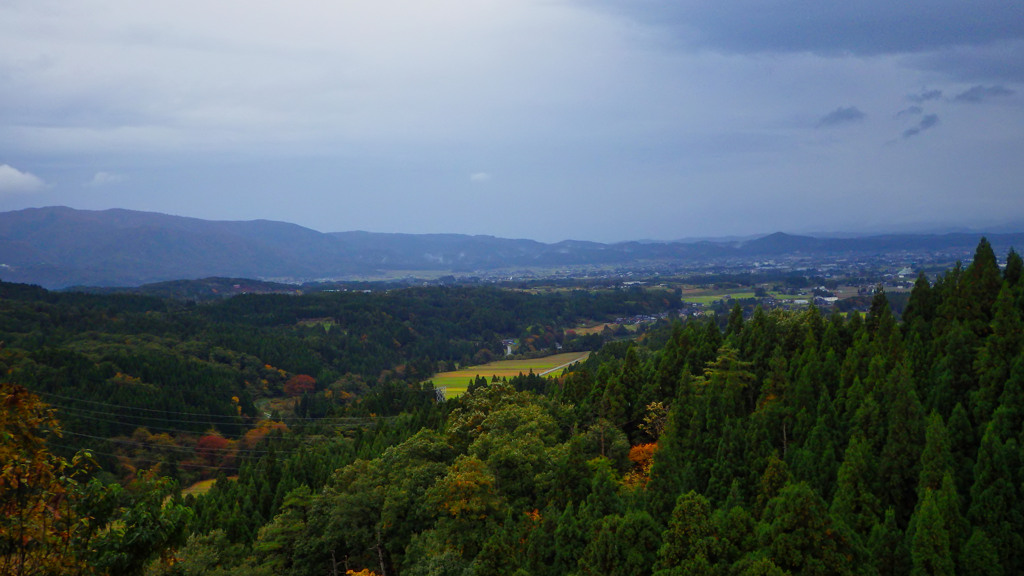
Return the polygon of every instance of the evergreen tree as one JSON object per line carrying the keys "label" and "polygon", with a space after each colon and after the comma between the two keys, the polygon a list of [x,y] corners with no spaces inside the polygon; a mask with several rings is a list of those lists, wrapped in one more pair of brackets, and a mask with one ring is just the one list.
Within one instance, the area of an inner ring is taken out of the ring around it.
{"label": "evergreen tree", "polygon": [[691,490],[677,499],[667,528],[662,537],[663,543],[658,555],[658,576],[705,573],[710,575],[721,554],[721,542],[711,520],[711,506],[707,499]]}
{"label": "evergreen tree", "polygon": [[525,514],[521,520],[517,519],[510,510],[501,525],[494,528],[483,544],[479,553],[473,558],[467,571],[480,576],[516,576],[527,563],[524,545],[528,537],[532,522]]}
{"label": "evergreen tree", "polygon": [[991,418],[1001,394],[1004,383],[1010,378],[1010,370],[1014,360],[1020,353],[1024,344],[1024,322],[1016,305],[1013,292],[1007,284],[1001,289],[994,305],[993,316],[991,323],[991,333],[984,341],[975,361],[975,369],[978,381],[978,388],[970,393],[970,403],[975,421],[981,423],[986,422]]}
{"label": "evergreen tree", "polygon": [[1021,564],[1024,547],[1024,523],[1021,513],[1021,505],[1018,487],[1014,482],[1019,468],[1019,452],[1015,440],[1004,441],[999,435],[995,426],[990,423],[983,435],[974,470],[974,483],[970,489],[971,502],[967,517],[973,525],[983,529],[990,538],[999,556],[1000,563],[1006,572],[1015,573],[1022,568]]}
{"label": "evergreen tree", "polygon": [[1009,377],[1002,388],[998,406],[991,420],[1001,438],[1016,439],[1019,445],[1024,439],[1024,353],[1013,361]]}
{"label": "evergreen tree", "polygon": [[624,429],[631,438],[635,438],[644,413],[645,407],[651,402],[657,400],[653,395],[653,391],[645,384],[649,379],[644,372],[644,366],[638,351],[638,347],[634,345],[629,347],[623,361],[618,380],[622,396],[618,403],[624,406],[624,421],[620,422],[610,419]]}
{"label": "evergreen tree", "polygon": [[883,287],[879,284],[876,288],[870,307],[865,320],[865,325],[869,334],[874,341],[879,341],[883,342],[887,341],[891,331],[895,326],[895,321],[887,298]]}
{"label": "evergreen tree", "polygon": [[659,448],[655,455],[646,492],[648,512],[662,523],[667,522],[667,517],[674,504],[676,495],[704,487],[697,485],[697,478],[693,470],[700,455],[694,446],[703,427],[703,411],[700,407],[699,400],[694,390],[693,378],[688,372],[684,372],[678,395],[670,409],[665,429],[659,441]]}
{"label": "evergreen tree", "polygon": [[709,420],[723,422],[727,418],[744,416],[752,409],[756,394],[754,375],[749,370],[752,364],[739,359],[738,351],[730,347],[724,347],[719,350],[717,359],[708,365],[705,371],[707,382],[705,387],[709,401]]}
{"label": "evergreen tree", "polygon": [[963,304],[965,299],[964,292],[964,270],[961,263],[957,262],[954,267],[938,277],[933,289],[934,298],[937,303],[935,316],[932,327],[932,336],[936,339],[946,334],[953,322],[964,322],[967,318]]}
{"label": "evergreen tree", "polygon": [[823,386],[822,365],[815,348],[809,346],[796,364],[800,367],[793,379],[793,383],[786,398],[788,403],[795,414],[792,436],[796,443],[801,443],[806,439],[818,416],[817,408],[821,398],[829,394],[828,390]]}
{"label": "evergreen tree", "polygon": [[964,289],[962,306],[964,315],[969,326],[980,336],[986,334],[992,318],[992,310],[999,292],[1002,286],[1003,280],[995,255],[989,242],[983,237],[979,242],[973,260],[964,273],[963,284]]}
{"label": "evergreen tree", "polygon": [[274,517],[273,521],[267,524],[260,529],[253,547],[261,566],[279,573],[285,570],[290,569],[297,541],[305,531],[307,514],[312,498],[312,494],[308,486],[303,485],[288,493],[284,501],[281,513]]}
{"label": "evergreen tree", "polygon": [[757,516],[760,516],[768,502],[779,494],[784,487],[792,483],[792,477],[785,462],[778,458],[778,454],[772,454],[761,477],[760,484],[755,503],[754,512]]}
{"label": "evergreen tree", "polygon": [[917,278],[901,318],[908,334],[917,334],[926,340],[930,340],[930,327],[937,311],[935,300],[930,282],[922,271]]}
{"label": "evergreen tree", "polygon": [[951,576],[955,574],[953,558],[950,551],[948,531],[942,514],[936,501],[935,492],[930,489],[926,489],[925,498],[919,511],[916,523],[917,527],[911,546],[911,553],[913,564],[911,576]]}
{"label": "evergreen tree", "polygon": [[579,561],[579,573],[583,576],[641,576],[650,574],[656,558],[660,540],[656,523],[646,512],[633,510],[621,515],[612,515],[604,517],[595,529],[594,534],[581,554]]}
{"label": "evergreen tree", "polygon": [[908,573],[910,568],[908,553],[904,540],[904,534],[897,525],[894,509],[890,508],[886,510],[884,521],[873,526],[867,541],[867,550],[872,566],[879,576],[902,576]]}
{"label": "evergreen tree", "polygon": [[881,521],[883,508],[881,500],[878,496],[877,457],[872,450],[870,443],[862,435],[858,434],[852,438],[846,451],[844,460],[839,469],[835,495],[831,507],[831,512],[834,517],[859,534],[868,534],[874,525]]}
{"label": "evergreen tree", "polygon": [[786,487],[768,503],[758,530],[758,543],[768,551],[769,557],[777,566],[795,575],[826,574],[840,575],[856,573],[861,557],[849,539],[841,524],[833,522],[824,502],[805,483],[796,483]]}
{"label": "evergreen tree", "polygon": [[953,459],[950,451],[949,440],[942,418],[938,413],[933,411],[928,418],[925,434],[925,441],[920,460],[920,470],[917,487],[918,499],[922,498],[925,493],[925,489],[938,490],[941,486],[944,475],[953,471]]}
{"label": "evergreen tree", "polygon": [[627,386],[623,384],[619,376],[615,374],[609,374],[610,370],[606,370],[604,365],[598,374],[598,378],[603,384],[602,392],[597,402],[599,417],[610,422],[620,428],[626,425],[629,421],[631,409]]}
{"label": "evergreen tree", "polygon": [[714,456],[710,463],[709,471],[710,475],[706,490],[706,494],[715,502],[726,502],[729,497],[736,497],[741,501],[745,501],[745,486],[740,486],[740,479],[748,474],[749,463],[745,463],[744,458],[750,452],[746,444],[745,432],[739,419],[729,419],[724,423]]}
{"label": "evergreen tree", "polygon": [[968,494],[974,480],[973,472],[977,455],[978,437],[973,426],[970,421],[967,411],[962,404],[957,403],[947,421],[947,435],[949,439],[950,451],[953,462],[954,477],[958,494]]}
{"label": "evergreen tree", "polygon": [[751,416],[753,426],[771,446],[781,451],[782,456],[786,457],[792,439],[795,414],[789,398],[789,379],[786,359],[778,345],[770,359],[768,372],[762,384],[756,410]]}
{"label": "evergreen tree", "polygon": [[[834,412],[827,409],[822,409],[816,423],[804,445],[794,453],[792,469],[797,480],[806,482],[813,487],[818,494],[830,501],[834,498],[834,491],[837,473],[840,465],[837,455],[838,436],[839,432]],[[823,402],[828,400],[823,395]]]}
{"label": "evergreen tree", "polygon": [[1024,271],[1024,261],[1018,253],[1012,247],[1007,256],[1005,268],[1003,272],[1003,277],[1006,283],[1012,288],[1017,286]]}
{"label": "evergreen tree", "polygon": [[[532,521],[526,540],[526,567],[530,573],[539,576],[560,576],[566,572],[555,572],[556,565],[557,548],[555,534],[558,528],[562,513],[554,504],[550,504],[541,512],[527,513],[527,517]],[[539,520],[535,517],[540,516]]]}
{"label": "evergreen tree", "polygon": [[551,569],[551,573],[557,575],[569,574],[575,571],[580,552],[584,549],[590,537],[580,528],[578,519],[573,506],[570,502],[559,518],[557,527],[554,534],[555,559]]}
{"label": "evergreen tree", "polygon": [[969,576],[1002,576],[1004,572],[996,549],[991,540],[982,528],[974,527],[970,538],[965,545],[960,560],[958,573]]}
{"label": "evergreen tree", "polygon": [[954,320],[949,326],[948,331],[934,341],[938,351],[938,360],[934,366],[932,378],[932,387],[927,400],[928,410],[936,410],[945,417],[950,414],[954,405],[958,403],[967,404],[968,393],[976,387],[977,380],[973,369],[978,341],[976,334],[967,324]]}
{"label": "evergreen tree", "polygon": [[921,448],[925,434],[922,410],[908,369],[901,362],[891,374],[883,392],[883,404],[887,411],[887,433],[885,443],[881,451],[879,465],[879,476],[884,482],[885,505],[895,510],[898,525],[905,526],[912,512],[917,498],[916,489]]}
{"label": "evergreen tree", "polygon": [[769,370],[770,359],[778,346],[777,341],[777,323],[769,317],[769,316],[760,305],[755,308],[753,315],[749,321],[744,324],[740,337],[739,349],[742,357],[752,362],[752,368],[759,381],[763,381]]}
{"label": "evergreen tree", "polygon": [[675,397],[678,385],[685,369],[685,361],[690,344],[687,332],[683,329],[681,324],[677,322],[673,324],[672,336],[661,351],[654,380],[655,388],[651,394],[654,398],[667,400]]}
{"label": "evergreen tree", "polygon": [[744,326],[743,309],[737,301],[731,309],[725,331],[725,336],[733,346],[738,346],[741,339],[742,333]]}
{"label": "evergreen tree", "polygon": [[620,514],[624,511],[624,503],[618,492],[618,485],[614,477],[610,461],[605,458],[599,458],[590,463],[593,470],[590,493],[580,508],[578,515],[578,520],[582,531],[588,533],[594,530],[600,520],[606,516]]}

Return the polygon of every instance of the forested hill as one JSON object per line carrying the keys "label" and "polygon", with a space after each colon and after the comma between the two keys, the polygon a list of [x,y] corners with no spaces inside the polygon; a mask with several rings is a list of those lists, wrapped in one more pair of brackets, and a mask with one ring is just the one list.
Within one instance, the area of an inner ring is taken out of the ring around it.
{"label": "forested hill", "polygon": [[[420,383],[438,371],[487,362],[505,353],[504,339],[517,339],[519,353],[553,353],[557,347],[579,350],[602,343],[602,336],[576,336],[566,331],[584,320],[607,321],[616,317],[667,312],[678,306],[678,295],[668,291],[632,289],[535,294],[484,287],[424,287],[375,292],[327,292],[305,295],[243,295],[206,305],[140,295],[49,292],[38,287],[0,282],[0,374],[10,383],[24,386],[61,408],[68,435],[60,444],[74,448],[88,444],[80,434],[102,438],[131,435],[137,427],[195,435],[210,431],[236,438],[274,409],[264,407],[273,400],[315,391],[303,413],[309,417],[359,398],[359,417],[372,413],[390,415],[400,412],[404,395],[433,397],[433,390],[422,391]],[[186,469],[181,478],[194,480],[203,468]],[[176,460],[185,460],[194,439],[183,437],[179,444],[190,446]]]}
{"label": "forested hill", "polygon": [[[124,524],[126,537],[143,532],[154,544],[144,552],[119,545],[113,529],[99,536],[102,546],[64,548],[67,555],[97,569],[141,556],[148,574],[293,575],[336,574],[626,575],[1017,574],[1024,572],[1024,261],[1011,251],[1002,270],[988,242],[982,241],[970,266],[950,269],[933,283],[920,277],[898,322],[880,291],[866,316],[759,310],[746,320],[737,307],[722,331],[717,323],[696,321],[666,325],[635,342],[610,342],[576,369],[552,381],[531,374],[505,380],[478,379],[464,396],[444,402],[413,395],[395,396],[390,418],[367,424],[341,418],[357,414],[351,405],[333,405],[320,419],[282,424],[251,452],[235,452],[238,466],[216,460],[228,454],[226,444],[208,446],[206,465],[223,472],[210,493],[147,509],[146,522]],[[237,311],[257,326],[295,315],[270,313],[239,299]],[[74,510],[81,515],[102,507],[83,496]],[[139,432],[129,445],[140,449],[153,439]]]}
{"label": "forested hill", "polygon": [[[739,258],[813,255],[887,254],[909,250],[969,252],[979,238],[976,234],[900,235],[847,239],[806,237],[778,233],[745,242],[626,242],[610,244],[569,240],[552,244],[533,241],[452,234],[386,234],[362,232],[322,233],[292,224],[262,220],[242,222],[212,221],[125,210],[90,211],[53,207],[0,213],[0,278],[9,282],[35,283],[52,289],[73,286],[135,286],[148,283],[211,277],[253,278],[296,282],[376,276],[391,271],[412,272],[437,271],[469,273],[508,269],[708,262]],[[1024,234],[989,235],[990,242],[999,247],[1024,244]]]}

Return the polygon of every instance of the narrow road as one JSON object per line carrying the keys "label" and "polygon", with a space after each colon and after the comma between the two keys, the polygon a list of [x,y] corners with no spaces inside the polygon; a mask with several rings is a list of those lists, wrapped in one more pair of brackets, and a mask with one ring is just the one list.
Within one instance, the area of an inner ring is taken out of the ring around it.
{"label": "narrow road", "polygon": [[543,372],[539,373],[539,376],[545,376],[553,372],[563,369],[568,366],[576,362],[584,360],[589,356],[590,352],[589,351],[584,353],[576,359],[572,360],[561,365],[550,369]]}

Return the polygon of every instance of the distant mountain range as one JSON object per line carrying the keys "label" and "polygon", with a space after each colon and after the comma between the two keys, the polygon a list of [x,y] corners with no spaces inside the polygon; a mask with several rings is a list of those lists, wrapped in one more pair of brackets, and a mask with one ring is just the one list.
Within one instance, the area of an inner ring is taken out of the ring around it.
{"label": "distant mountain range", "polygon": [[[549,244],[528,240],[452,234],[395,234],[360,232],[323,233],[293,224],[266,220],[246,221],[214,221],[118,209],[91,212],[58,206],[0,213],[0,280],[38,284],[48,288],[75,286],[136,286],[147,283],[218,276],[298,282],[319,280],[374,277],[388,272],[445,271],[462,274],[509,269],[621,265],[648,262],[677,262],[798,255],[885,253],[906,250],[961,250],[975,247],[979,234],[891,235],[856,238],[820,238],[779,233],[748,240],[709,240],[690,242],[629,242],[610,244],[572,240]],[[1024,233],[989,235],[994,245],[1024,247]]]}

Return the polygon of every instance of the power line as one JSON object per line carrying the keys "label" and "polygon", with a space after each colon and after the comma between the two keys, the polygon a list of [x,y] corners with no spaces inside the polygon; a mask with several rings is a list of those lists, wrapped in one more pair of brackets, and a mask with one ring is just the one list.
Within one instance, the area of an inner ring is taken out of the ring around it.
{"label": "power line", "polygon": [[[89,414],[101,414],[110,415],[109,413],[84,411],[72,408],[62,408],[57,411],[73,419],[81,419],[104,423],[116,426],[132,426],[138,428],[144,428],[153,431],[188,435],[203,434],[193,430],[155,425],[151,422],[136,422],[97,417]],[[213,426],[222,426],[226,423],[219,423],[195,421],[191,423]],[[241,422],[236,425],[244,426]],[[140,419],[144,417],[130,417]]]}
{"label": "power line", "polygon": [[[127,412],[113,412],[85,407],[60,404],[50,404],[55,410],[73,420],[84,420],[115,426],[129,426],[146,429],[158,433],[167,433],[179,436],[195,436],[203,434],[194,430],[154,425],[153,420],[184,424],[206,425],[216,427],[228,424],[242,426],[251,430],[259,430],[236,420],[232,422],[217,422],[205,419],[215,415],[193,412],[167,411],[139,408],[103,402],[78,399],[59,394],[43,393],[54,397],[97,406],[123,409]],[[65,429],[61,432],[69,436],[104,442],[127,449],[172,452],[183,456],[190,455],[200,456],[204,453],[256,457],[271,453],[290,456],[305,452],[305,448],[295,448],[296,444],[304,444],[310,448],[331,445],[331,438],[318,434],[298,434],[287,428],[287,435],[277,436],[272,441],[289,443],[290,447],[279,449],[257,448],[206,448],[156,444],[116,437],[106,437]],[[299,419],[299,424],[306,423],[370,425],[393,419],[398,416],[380,417],[333,417]],[[95,453],[117,458],[129,458],[135,461],[162,463],[164,460],[89,450]],[[191,420],[161,417],[156,415],[170,414],[194,416],[201,419]],[[196,464],[196,468],[225,469],[231,467],[206,466]],[[52,446],[73,450],[72,446],[51,443]],[[152,413],[153,415],[130,414],[135,410]],[[167,458],[174,458],[173,454],[167,454]]]}
{"label": "power line", "polygon": [[[81,451],[85,451],[92,454],[119,459],[126,458],[126,456],[113,453],[99,451],[88,448],[84,448],[76,447],[54,443],[48,443],[48,445],[69,450]],[[239,468],[235,466],[214,466],[194,464],[183,464],[187,468],[199,468],[215,470],[223,470],[234,471]],[[168,462],[163,460],[150,459],[146,458],[129,458],[134,461],[148,462],[155,464],[168,464]]]}
{"label": "power line", "polygon": [[[155,422],[168,422],[186,424],[206,425],[215,427],[232,426],[249,427],[248,423],[239,421],[233,422],[216,422],[200,420],[166,419],[153,416],[141,416],[83,409],[78,407],[58,405],[50,405],[57,409],[59,413],[63,413],[69,416],[114,424],[127,425],[185,433],[195,433],[195,431],[172,427],[160,426]],[[327,424],[334,422],[338,424],[352,423],[357,424],[368,424],[380,421],[385,418],[357,417],[350,417],[343,420],[334,421],[330,420],[317,421],[318,423]],[[120,418],[126,418],[130,420],[136,420],[142,422],[125,421]],[[100,418],[95,415],[111,417],[113,418]],[[283,423],[288,425],[287,418]],[[307,423],[300,420],[299,424]]]}
{"label": "power line", "polygon": [[[242,416],[176,411],[145,408],[82,399],[49,392],[35,391],[40,395],[53,397],[78,403],[85,403],[119,409],[154,413],[164,415],[168,414],[173,415],[196,416],[206,418],[238,419]],[[294,416],[289,419],[301,421],[337,421],[362,420],[367,417],[308,417]],[[380,416],[373,419],[388,419],[395,418],[394,416]],[[113,415],[125,416],[119,413]],[[235,423],[228,421],[227,423]]]}
{"label": "power line", "polygon": [[[114,420],[92,416],[87,412],[78,414],[76,410],[71,410],[67,415],[73,418],[94,421],[115,426],[124,425],[133,426],[137,428],[144,428],[149,431],[160,433],[173,433],[179,435],[191,436],[202,435],[204,433],[190,430],[149,425],[144,423],[126,422],[119,420]],[[293,442],[299,442],[322,438],[325,436],[318,434],[300,434],[296,433],[291,429],[287,429],[288,435],[282,436],[278,439]],[[84,434],[72,432],[66,429],[64,430],[69,434],[84,436]],[[363,422],[369,425],[375,421],[371,419],[368,419]],[[95,438],[106,440],[110,438],[96,436]],[[249,430],[256,430],[259,428],[252,428]],[[268,433],[274,430],[269,428]]]}
{"label": "power line", "polygon": [[120,409],[154,413],[164,415],[168,414],[177,415],[201,416],[205,418],[226,418],[235,419],[239,416],[191,412],[183,412],[145,408],[123,405],[83,399],[47,392],[38,391],[37,394],[75,402],[103,406]]}
{"label": "power line", "polygon": [[[125,422],[122,418],[154,422],[165,422],[217,426],[234,425],[244,427],[245,423],[240,421],[232,422],[216,422],[200,420],[191,420],[168,418],[162,418],[158,416],[152,416],[124,414],[84,409],[77,407],[52,404],[50,405],[55,408],[61,413],[76,415],[78,417],[123,424],[134,424],[131,422]],[[104,419],[85,416],[80,416],[80,414],[88,414],[114,417],[116,419]],[[171,430],[176,430],[173,428],[167,428]]]}
{"label": "power line", "polygon": [[[173,445],[159,445],[133,440],[124,440],[117,438],[110,438],[67,431],[62,431],[62,435],[67,435],[104,441],[110,443],[154,450],[167,450],[185,452],[192,454],[200,455],[205,452],[214,452],[228,454],[242,453],[247,454],[264,454],[271,453],[288,455],[297,454],[304,450],[246,449],[242,448],[217,448],[193,447]],[[319,444],[326,444],[326,441]]]}

